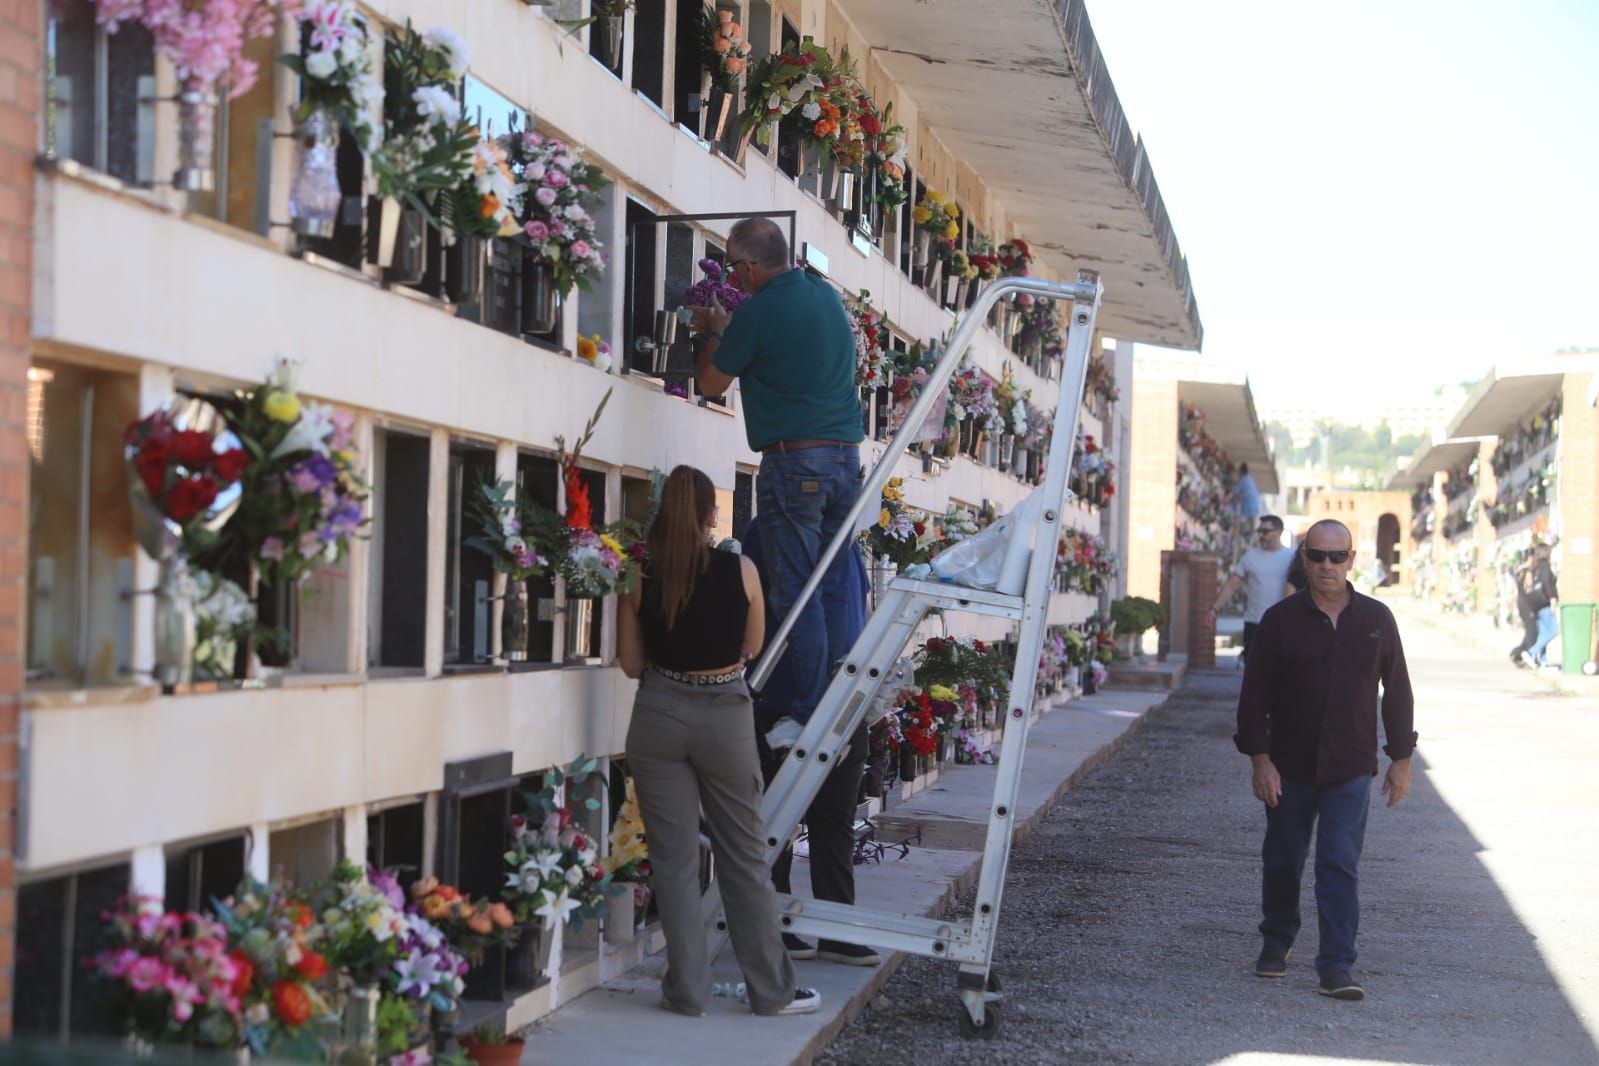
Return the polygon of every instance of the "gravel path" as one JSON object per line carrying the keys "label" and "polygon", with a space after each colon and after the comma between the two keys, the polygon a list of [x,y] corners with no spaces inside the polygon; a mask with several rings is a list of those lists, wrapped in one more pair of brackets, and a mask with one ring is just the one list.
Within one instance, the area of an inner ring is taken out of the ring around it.
{"label": "gravel path", "polygon": [[[1338,1003],[1315,994],[1315,915],[1308,882],[1301,903],[1307,920],[1285,981],[1256,979],[1259,849],[1265,819],[1248,789],[1247,764],[1231,745],[1239,674],[1221,671],[1197,675],[1114,755],[1063,800],[1013,853],[995,962],[1007,995],[1000,1034],[987,1045],[964,1040],[957,1034],[953,966],[912,958],[817,1061],[825,1064],[1042,1063],[1189,1063],[1275,1061],[1284,1055],[1403,1062],[1491,1063],[1596,1062],[1599,1056],[1519,920],[1478,858],[1478,843],[1426,779],[1423,747],[1412,797],[1392,812],[1374,802],[1362,866],[1363,918],[1357,972],[1369,993],[1365,1003]],[[1412,664],[1413,675],[1451,668],[1444,646],[1433,663]]]}

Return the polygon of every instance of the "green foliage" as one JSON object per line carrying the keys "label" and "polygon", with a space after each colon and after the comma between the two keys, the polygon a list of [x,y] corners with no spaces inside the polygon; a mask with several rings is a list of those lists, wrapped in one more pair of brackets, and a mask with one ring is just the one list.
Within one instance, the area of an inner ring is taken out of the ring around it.
{"label": "green foliage", "polygon": [[1277,423],[1268,423],[1266,429],[1280,461],[1288,465],[1354,471],[1357,483],[1354,487],[1365,489],[1382,489],[1396,469],[1398,460],[1417,451],[1426,445],[1426,439],[1418,433],[1395,438],[1386,420],[1372,430],[1327,419],[1318,428],[1317,434],[1303,447],[1295,447],[1287,428]]}
{"label": "green foliage", "polygon": [[1159,603],[1143,597],[1128,597],[1114,601],[1111,607],[1111,617],[1117,632],[1121,634],[1140,634],[1150,628],[1163,625],[1165,621],[1164,613]]}
{"label": "green foliage", "polygon": [[502,1046],[509,1042],[510,1038],[503,1027],[495,1023],[484,1023],[472,1031],[471,1038],[472,1043],[482,1046]]}

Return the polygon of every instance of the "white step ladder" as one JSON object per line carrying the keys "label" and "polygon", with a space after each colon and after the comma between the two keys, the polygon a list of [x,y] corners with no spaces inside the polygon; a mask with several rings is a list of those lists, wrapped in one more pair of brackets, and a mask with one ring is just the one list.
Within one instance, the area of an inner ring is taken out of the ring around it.
{"label": "white step ladder", "polygon": [[[907,419],[862,487],[858,500],[750,675],[750,686],[759,690],[783,652],[801,608],[815,592],[832,560],[843,550],[867,507],[875,510],[896,463],[949,382],[991,307],[1002,297],[1023,294],[1071,303],[1067,350],[1046,464],[1041,521],[1016,533],[1035,537],[1021,596],[931,581],[893,579],[764,797],[763,816],[768,864],[780,854],[878,691],[929,610],[939,608],[1019,619],[1020,629],[973,920],[966,922],[873,912],[852,906],[780,894],[778,911],[784,931],[848,943],[873,945],[958,962],[961,1030],[965,1035],[990,1036],[998,1029],[999,988],[991,964],[1038,666],[1048,622],[1050,591],[1061,517],[1102,286],[1096,273],[1084,270],[1075,284],[1012,276],[995,280],[981,292],[936,365]],[[715,941],[725,934],[715,899],[708,898]]]}

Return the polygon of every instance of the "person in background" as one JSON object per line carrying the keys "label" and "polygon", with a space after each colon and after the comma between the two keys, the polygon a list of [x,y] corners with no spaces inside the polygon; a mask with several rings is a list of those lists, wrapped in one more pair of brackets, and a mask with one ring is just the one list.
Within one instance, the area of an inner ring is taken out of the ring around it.
{"label": "person in background", "polygon": [[1275,515],[1261,515],[1256,530],[1258,542],[1239,559],[1232,574],[1222,586],[1215,602],[1207,611],[1208,622],[1214,626],[1219,608],[1228,604],[1242,586],[1245,590],[1246,598],[1242,650],[1239,659],[1241,665],[1246,661],[1251,643],[1263,613],[1283,597],[1295,552],[1282,544],[1283,520]]}
{"label": "person in background", "polygon": [[[728,236],[728,267],[741,288],[752,294],[731,316],[714,298],[712,307],[691,309],[704,341],[697,357],[697,383],[704,396],[721,397],[736,378],[741,382],[745,428],[750,449],[763,454],[755,488],[766,557],[768,607],[778,621],[785,617],[856,501],[862,477],[859,444],[863,437],[861,405],[855,383],[856,351],[850,319],[836,290],[826,281],[795,267],[783,231],[768,218],[747,218],[735,223]],[[790,748],[825,690],[831,669],[849,650],[844,614],[849,580],[847,555],[841,554],[827,570],[816,593],[802,607],[782,659],[794,682],[766,702],[778,720],[767,738],[774,749]]]}
{"label": "person in background", "polygon": [[1522,604],[1524,594],[1525,610],[1531,616],[1532,640],[1521,654],[1518,664],[1534,668],[1547,666],[1546,649],[1558,633],[1558,626],[1555,605],[1558,600],[1558,589],[1555,575],[1550,562],[1551,550],[1547,543],[1534,546],[1523,572],[1523,578],[1518,595],[1518,609]]}
{"label": "person in background", "polygon": [[728,928],[745,980],[749,1003],[756,1015],[813,1013],[821,1001],[814,989],[796,987],[795,970],[781,940],[775,894],[765,865],[760,813],[761,791],[751,699],[743,676],[744,664],[763,647],[765,623],[762,589],[752,562],[708,546],[716,515],[715,490],[708,476],[693,467],[677,466],[667,478],[658,512],[648,533],[648,558],[641,587],[620,600],[617,659],[625,675],[640,680],[625,748],[648,838],[658,910],[667,945],[668,967],[662,982],[662,1007],[691,1017],[705,1014],[712,991],[712,976],[701,912],[699,842],[702,809],[711,840]]}
{"label": "person in background", "polygon": [[1246,463],[1239,463],[1238,476],[1230,491],[1230,499],[1233,510],[1245,520],[1252,521],[1260,514],[1260,501],[1258,489]]}
{"label": "person in background", "polygon": [[1391,808],[1404,799],[1411,787],[1411,760],[1418,736],[1413,729],[1414,701],[1397,624],[1388,606],[1355,591],[1347,579],[1355,554],[1349,529],[1334,519],[1312,524],[1302,542],[1310,586],[1270,608],[1262,617],[1238,705],[1235,747],[1252,760],[1252,791],[1265,804],[1266,830],[1263,851],[1261,950],[1254,973],[1267,978],[1286,977],[1288,957],[1300,928],[1299,893],[1313,831],[1316,846],[1315,891],[1319,922],[1319,950],[1315,960],[1320,994],[1341,1000],[1362,1000],[1365,992],[1352,976],[1359,916],[1358,870],[1376,770],[1379,708],[1390,764],[1381,789]]}
{"label": "person in background", "polygon": [[[869,754],[868,727],[863,723],[855,732],[805,812],[812,897],[820,900],[849,904],[855,902],[854,861],[854,825],[860,783]],[[848,583],[840,614],[844,630],[838,637],[847,649],[853,646],[866,622],[870,584],[859,542],[851,539],[846,550]],[[882,958],[870,947],[826,940],[815,945],[787,932],[782,939],[792,959],[816,959],[849,965],[877,966]],[[790,705],[794,678],[786,659],[780,660],[756,700],[757,725],[769,727],[772,714],[767,708],[768,701],[779,707]],[[764,577],[767,565],[759,516],[749,524],[742,541],[743,553]],[[773,863],[772,880],[778,892],[790,894],[793,848],[790,843]],[[763,728],[757,728],[761,758],[768,784],[781,767],[783,753],[771,749]],[[768,637],[779,621],[774,612],[768,612]]]}

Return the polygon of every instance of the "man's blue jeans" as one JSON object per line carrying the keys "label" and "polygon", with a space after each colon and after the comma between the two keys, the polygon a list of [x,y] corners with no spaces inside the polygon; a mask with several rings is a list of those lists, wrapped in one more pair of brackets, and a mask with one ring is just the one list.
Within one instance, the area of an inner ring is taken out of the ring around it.
{"label": "man's blue jeans", "polygon": [[1536,618],[1537,630],[1537,638],[1530,648],[1529,653],[1540,665],[1544,665],[1546,661],[1545,655],[1546,649],[1558,633],[1558,625],[1554,609],[1550,606],[1545,606],[1538,611]]}
{"label": "man's blue jeans", "polygon": [[1337,785],[1321,785],[1284,779],[1277,807],[1266,807],[1267,829],[1263,850],[1262,936],[1289,948],[1300,930],[1299,891],[1313,830],[1316,842],[1315,895],[1318,910],[1320,942],[1314,966],[1321,977],[1350,971],[1356,958],[1355,943],[1359,920],[1358,873],[1370,800],[1371,778],[1365,775]]}
{"label": "man's blue jeans", "polygon": [[[817,565],[825,548],[843,524],[862,484],[858,446],[838,444],[764,454],[756,484],[757,514],[767,579],[766,598],[773,626],[783,619]],[[825,691],[832,665],[847,653],[857,634],[851,631],[849,601],[852,590],[849,552],[843,551],[834,559],[817,591],[807,603],[789,637],[787,650],[762,693],[764,707],[770,714],[807,721]]]}

